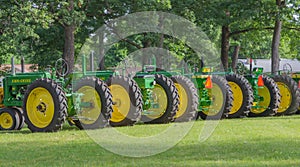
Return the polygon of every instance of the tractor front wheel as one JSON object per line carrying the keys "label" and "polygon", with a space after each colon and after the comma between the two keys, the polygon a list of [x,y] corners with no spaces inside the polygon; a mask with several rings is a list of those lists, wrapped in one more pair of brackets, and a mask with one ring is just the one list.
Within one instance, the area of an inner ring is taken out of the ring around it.
{"label": "tractor front wheel", "polygon": [[16,130],[19,130],[23,128],[25,124],[25,118],[23,112],[24,111],[20,108],[11,108],[14,109],[16,111],[19,117],[20,123]]}
{"label": "tractor front wheel", "polygon": [[1,108],[0,111],[0,130],[18,130],[18,128],[20,125],[20,121],[18,113],[12,108]]}

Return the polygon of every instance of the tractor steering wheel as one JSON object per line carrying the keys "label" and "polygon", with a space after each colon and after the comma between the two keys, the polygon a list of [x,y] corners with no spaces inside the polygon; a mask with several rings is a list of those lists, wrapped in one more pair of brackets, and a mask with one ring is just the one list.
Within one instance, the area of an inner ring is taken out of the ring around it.
{"label": "tractor steering wheel", "polygon": [[292,71],[292,67],[289,63],[285,63],[283,66],[283,71],[287,73],[293,72]]}
{"label": "tractor steering wheel", "polygon": [[61,59],[56,60],[55,65],[56,72],[58,76],[62,77],[66,76],[69,72],[69,66],[67,62],[63,58],[59,58]]}
{"label": "tractor steering wheel", "polygon": [[236,72],[241,75],[245,74],[246,72],[245,68],[246,68],[243,62],[238,62],[236,66]]}

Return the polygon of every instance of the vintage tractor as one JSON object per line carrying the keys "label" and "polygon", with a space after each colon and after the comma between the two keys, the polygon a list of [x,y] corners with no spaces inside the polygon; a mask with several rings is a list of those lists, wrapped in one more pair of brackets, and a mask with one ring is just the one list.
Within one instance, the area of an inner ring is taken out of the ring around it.
{"label": "vintage tractor", "polygon": [[250,73],[248,74],[243,73],[240,69],[244,69],[243,65],[238,66],[239,69],[237,71],[241,73],[242,75],[239,74],[229,73],[226,77],[227,80],[232,89],[234,97],[233,106],[227,117],[232,118],[242,117],[246,115],[251,116],[249,117],[274,115],[277,113],[280,103],[280,94],[279,89],[275,81],[270,77],[266,75],[263,75],[263,68],[252,68],[251,63],[250,64]]}
{"label": "vintage tractor", "polygon": [[11,74],[5,76],[3,80],[3,98],[1,104],[3,108],[0,109],[0,130],[14,130],[21,129],[25,122],[30,130],[33,132],[51,132],[60,130],[63,124],[66,119],[70,122],[74,123],[81,127],[89,129],[104,127],[108,125],[112,110],[112,97],[109,89],[106,83],[99,78],[86,76],[81,72],[71,74],[72,77],[63,78],[67,72],[66,67],[64,72],[58,69],[63,66],[68,67],[63,59],[59,59],[56,64],[56,68],[50,68],[46,71],[42,72],[22,73],[15,73],[14,68],[14,61],[12,58],[12,70]]}
{"label": "vintage tractor", "polygon": [[145,65],[142,71],[136,73],[133,78],[137,83],[141,89],[143,97],[143,111],[141,121],[145,123],[168,123],[172,121],[178,109],[179,105],[179,97],[178,92],[174,83],[170,78],[163,74],[155,73],[156,67],[155,65]]}
{"label": "vintage tractor", "polygon": [[228,84],[228,83],[224,77],[216,72],[213,72],[212,68],[202,67],[201,71],[197,71],[193,70],[193,74],[192,79],[193,77],[197,89],[199,93],[199,103],[197,116],[196,118],[200,117],[203,119],[217,119],[227,117],[228,113],[230,110],[232,106],[233,96],[231,89]]}
{"label": "vintage tractor", "polygon": [[280,84],[280,91],[282,95],[282,108],[287,110],[283,113],[286,114],[290,114],[299,113],[300,93],[300,73],[298,72],[293,71],[293,70],[292,66],[289,63],[283,64],[283,67],[276,79],[274,78],[276,81],[279,86]]}
{"label": "vintage tractor", "polygon": [[[138,73],[137,77],[138,76],[143,76],[146,74],[153,74],[156,78],[156,83],[158,82],[157,78],[162,77],[167,79],[162,79],[170,83],[165,88],[169,87],[170,84],[173,91],[172,81],[173,82],[178,92],[179,98],[179,103],[178,109],[177,113],[173,105],[173,113],[169,116],[168,120],[178,121],[182,122],[200,118],[205,119],[216,119],[224,117],[231,107],[232,95],[229,87],[224,77],[216,75],[211,75],[212,68],[204,68],[200,71],[193,70],[193,71],[189,73],[185,73],[184,70],[176,71],[167,71],[157,68],[155,58],[152,61],[152,65],[147,65],[144,70],[147,73]],[[170,98],[175,97],[172,94],[168,95],[162,93],[162,97],[163,96]],[[158,88],[159,92],[163,92],[161,88]],[[167,107],[168,102],[164,102],[166,107]],[[167,81],[169,77],[171,80]],[[171,99],[167,99],[172,102]]]}
{"label": "vintage tractor", "polygon": [[[133,125],[140,120],[143,109],[143,103],[142,94],[141,90],[136,82],[131,78],[123,74],[113,70],[103,70],[99,71],[94,69],[94,58],[93,54],[90,54],[89,61],[90,59],[89,70],[87,70],[86,56],[82,56],[82,66],[83,72],[79,72],[76,74],[80,77],[88,76],[91,77],[95,77],[100,79],[106,82],[110,91],[112,95],[113,106],[113,111],[111,115],[110,122],[109,120],[111,126],[128,126]],[[151,84],[151,81],[147,82],[148,81],[142,81],[146,83],[146,89],[151,88],[147,85],[152,84],[153,87],[154,77]]]}

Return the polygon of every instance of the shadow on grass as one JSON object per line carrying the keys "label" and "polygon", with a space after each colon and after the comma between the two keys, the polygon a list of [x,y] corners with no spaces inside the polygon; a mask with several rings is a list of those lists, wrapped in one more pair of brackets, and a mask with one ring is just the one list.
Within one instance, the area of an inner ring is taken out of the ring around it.
{"label": "shadow on grass", "polygon": [[[0,131],[0,135],[3,134],[8,134],[6,133],[13,134],[24,134],[33,133],[29,130],[31,129],[28,129],[26,125],[20,130],[4,130]],[[71,126],[68,124],[64,124],[61,130],[58,131],[67,131],[76,130],[80,130],[75,126]],[[40,132],[43,133],[45,132]],[[54,131],[53,133],[55,133]]]}
{"label": "shadow on grass", "polygon": [[[47,166],[70,166],[74,165],[79,166],[126,166],[200,166],[204,164],[212,166],[220,165],[241,166],[278,166],[295,165],[299,163],[300,151],[300,140],[292,140],[288,138],[261,138],[249,141],[230,140],[226,141],[209,140],[203,143],[199,143],[197,139],[189,141],[183,141],[173,148],[163,153],[153,156],[141,158],[131,158],[117,155],[107,151],[88,139],[67,141],[47,142],[36,141],[24,142],[12,142],[8,145],[1,146],[0,154],[2,155],[0,162],[12,166],[26,165]],[[126,149],[133,149],[131,148],[123,148]]]}
{"label": "shadow on grass", "polygon": [[299,119],[300,121],[300,115],[285,115],[283,116],[275,116],[261,117],[255,117],[249,118],[251,117],[246,118],[249,120],[254,119],[260,119],[268,120],[281,119],[279,120],[287,119],[285,120],[292,119]]}

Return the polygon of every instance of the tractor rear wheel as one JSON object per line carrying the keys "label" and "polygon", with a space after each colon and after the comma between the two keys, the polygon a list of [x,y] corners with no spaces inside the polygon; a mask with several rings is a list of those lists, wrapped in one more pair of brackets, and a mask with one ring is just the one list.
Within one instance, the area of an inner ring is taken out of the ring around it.
{"label": "tractor rear wheel", "polygon": [[18,130],[19,124],[20,126],[20,121],[18,113],[12,108],[1,108],[0,111],[0,130]]}
{"label": "tractor rear wheel", "polygon": [[65,94],[63,90],[59,84],[50,79],[38,79],[28,86],[24,96],[23,107],[24,114],[25,118],[25,122],[28,126],[29,129],[33,132],[52,132],[57,131],[62,128],[62,126],[66,118],[67,112],[67,103]]}
{"label": "tractor rear wheel", "polygon": [[280,94],[279,89],[275,81],[271,78],[265,75],[262,75],[264,86],[259,88],[258,89],[258,94],[261,98],[261,100],[257,102],[254,101],[253,105],[248,115],[250,117],[264,116],[268,116],[275,115],[278,109],[280,102]]}
{"label": "tractor rear wheel", "polygon": [[212,75],[212,88],[208,89],[210,98],[212,100],[212,104],[206,107],[207,106],[203,107],[203,111],[198,112],[197,120],[200,117],[205,120],[210,120],[224,118],[230,111],[232,107],[233,96],[232,93],[231,89],[228,83],[224,77],[216,75]]}
{"label": "tractor rear wheel", "polygon": [[168,123],[173,120],[176,113],[178,109],[179,102],[179,98],[178,93],[173,81],[169,78],[165,76],[160,74],[156,74],[155,76],[155,80],[156,84],[155,83],[154,88],[152,91],[152,97],[151,101],[153,102],[152,106],[149,110],[150,114],[144,115],[142,115],[142,121],[145,123]]}
{"label": "tractor rear wheel", "polygon": [[179,107],[177,112],[174,118],[177,119],[174,121],[179,122],[185,122],[193,120],[196,118],[198,107],[199,102],[198,99],[199,98],[197,90],[194,84],[189,78],[182,76],[174,76],[170,78],[173,80],[173,81],[178,91],[179,97]]}
{"label": "tractor rear wheel", "polygon": [[246,116],[250,111],[251,107],[253,103],[253,91],[251,86],[249,82],[246,78],[241,75],[237,74],[228,74],[230,75],[226,75],[226,79],[231,88],[233,95],[233,104],[231,109],[229,113],[228,114],[228,118],[238,118]]}
{"label": "tractor rear wheel", "polygon": [[298,89],[298,84],[290,77],[286,75],[277,75],[273,77],[274,80],[277,84],[280,91],[281,97],[281,101],[279,105],[278,111],[277,111],[276,115],[288,115],[295,114],[297,111],[299,106],[300,98],[300,92]]}
{"label": "tractor rear wheel", "polygon": [[81,129],[93,129],[102,128],[108,126],[112,111],[112,96],[108,87],[106,83],[98,78],[92,77],[85,77],[76,82],[74,86],[74,92],[81,94],[80,101],[81,110],[77,111],[77,115],[80,122],[76,121],[76,126]]}
{"label": "tractor rear wheel", "polygon": [[110,78],[107,83],[110,89],[112,95],[113,105],[113,110],[112,115],[110,119],[110,125],[113,126],[128,126],[133,125],[140,119],[143,108],[142,103],[142,96],[141,91],[137,84],[133,79],[126,77],[119,76],[115,76],[115,77]]}

